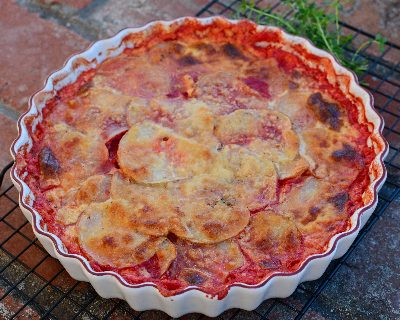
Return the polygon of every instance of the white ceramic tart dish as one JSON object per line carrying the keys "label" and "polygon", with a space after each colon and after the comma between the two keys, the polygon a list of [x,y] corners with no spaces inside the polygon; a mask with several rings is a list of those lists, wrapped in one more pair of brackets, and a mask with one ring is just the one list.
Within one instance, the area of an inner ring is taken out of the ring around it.
{"label": "white ceramic tart dish", "polygon": [[372,96],[359,85],[354,74],[340,65],[330,54],[314,47],[308,40],[287,34],[279,28],[257,25],[249,21],[234,21],[219,17],[202,19],[192,18],[153,22],[141,28],[126,28],[111,38],[93,43],[85,52],[70,57],[63,68],[48,77],[44,88],[31,97],[29,109],[18,121],[19,134],[11,148],[15,163],[10,176],[20,193],[20,206],[39,240],[52,257],[57,258],[74,279],[90,282],[101,297],[125,299],[134,310],[159,309],[174,317],[196,312],[215,317],[229,308],[255,309],[265,299],[290,296],[300,283],[319,278],[332,260],[344,255],[376,207],[379,190],[387,177],[383,161],[389,149],[382,135],[383,120],[374,109]]}

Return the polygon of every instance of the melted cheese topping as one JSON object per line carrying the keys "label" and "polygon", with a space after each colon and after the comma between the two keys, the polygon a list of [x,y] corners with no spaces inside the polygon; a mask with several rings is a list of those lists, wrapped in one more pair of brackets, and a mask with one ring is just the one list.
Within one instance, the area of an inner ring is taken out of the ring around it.
{"label": "melted cheese topping", "polygon": [[298,65],[294,64],[288,70],[289,57],[279,60],[277,48],[259,52],[253,47],[245,48],[227,41],[212,43],[196,40],[178,41],[154,42],[147,48],[127,50],[118,57],[106,60],[76,91],[55,102],[51,110],[44,118],[43,133],[36,138],[33,154],[37,162],[39,187],[46,205],[51,204],[51,209],[45,219],[52,231],[58,232],[69,250],[87,257],[96,270],[114,270],[133,283],[155,281],[166,295],[190,285],[198,286],[208,292],[219,292],[235,281],[255,284],[276,271],[292,271],[311,253],[322,252],[333,235],[346,229],[348,218],[361,197],[350,190],[358,190],[367,164],[365,148],[366,141],[352,121],[347,109],[336,100],[323,79],[321,86]]}

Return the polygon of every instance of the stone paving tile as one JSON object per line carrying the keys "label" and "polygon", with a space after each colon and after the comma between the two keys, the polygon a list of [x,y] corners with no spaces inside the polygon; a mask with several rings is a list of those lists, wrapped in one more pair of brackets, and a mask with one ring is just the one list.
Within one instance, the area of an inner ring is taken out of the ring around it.
{"label": "stone paving tile", "polygon": [[281,319],[279,320],[293,319],[296,317],[297,313],[288,307],[288,306],[278,303],[271,311],[267,316],[268,319]]}
{"label": "stone paving tile", "polygon": [[28,12],[28,11],[12,1],[3,1],[0,13],[0,28],[1,32],[0,41],[1,52],[0,59],[0,101],[20,112],[26,110],[29,96],[42,87],[45,79],[51,71],[58,69],[62,66],[65,59],[71,54],[81,50],[87,46],[88,42],[76,34],[70,31],[64,27],[50,21],[42,19],[36,14]]}
{"label": "stone paving tile", "polygon": [[168,20],[183,16],[193,16],[208,2],[205,0],[197,0],[193,1],[187,0],[182,1],[174,0],[169,1],[157,0],[110,0],[101,5],[97,6],[93,12],[87,17],[99,23],[100,23],[106,34],[111,35],[126,27],[136,27],[141,26],[153,20]]}
{"label": "stone paving tile", "polygon": [[[1,130],[0,141],[0,168],[2,168],[12,160],[12,158],[9,151],[11,144],[17,136],[17,130],[16,121],[0,113],[0,126]],[[1,62],[0,63],[0,70],[1,68]],[[1,93],[0,95],[1,100]],[[0,59],[1,60],[1,56]],[[1,92],[1,88],[0,91]]]}
{"label": "stone paving tile", "polygon": [[39,2],[50,5],[55,4],[67,5],[77,9],[81,9],[85,7],[91,3],[93,1],[91,0],[36,0]]}
{"label": "stone paving tile", "polygon": [[[15,312],[23,306],[23,299],[14,291],[0,301],[0,319],[10,319],[14,316]],[[39,319],[39,314],[28,306],[28,307],[24,308],[20,314],[19,314],[17,319],[28,319],[32,320]],[[9,285],[0,279],[0,297],[5,293],[5,291],[9,289]]]}
{"label": "stone paving tile", "polygon": [[400,196],[388,208],[385,213],[355,250],[346,263],[338,272],[334,278],[312,306],[305,319],[319,319],[317,316],[327,319],[400,319],[400,257],[399,253],[400,243],[400,228],[399,224],[400,216]]}

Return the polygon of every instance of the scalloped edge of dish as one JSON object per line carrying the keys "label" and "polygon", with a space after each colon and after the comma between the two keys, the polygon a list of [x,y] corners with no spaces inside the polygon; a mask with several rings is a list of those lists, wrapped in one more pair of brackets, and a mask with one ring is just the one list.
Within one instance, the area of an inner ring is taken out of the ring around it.
{"label": "scalloped edge of dish", "polygon": [[[366,119],[374,125],[372,133],[379,144],[380,149],[370,166],[370,174],[375,176],[366,191],[371,195],[368,202],[351,216],[351,228],[332,237],[325,252],[309,256],[296,271],[288,273],[279,272],[275,273],[257,285],[249,285],[241,283],[235,283],[229,286],[228,294],[220,300],[194,287],[186,288],[174,296],[166,297],[161,294],[154,283],[146,283],[135,285],[129,284],[117,273],[111,271],[95,272],[86,259],[79,255],[67,253],[60,239],[55,235],[46,231],[40,224],[41,216],[33,207],[34,194],[18,174],[15,163],[11,171],[11,177],[19,193],[19,200],[22,211],[31,224],[35,234],[49,254],[60,261],[70,275],[77,280],[90,282],[100,296],[107,298],[120,298],[126,300],[133,309],[140,311],[152,309],[161,310],[174,317],[194,312],[202,313],[208,316],[217,316],[227,309],[234,308],[253,310],[266,299],[290,296],[301,282],[318,279],[324,272],[331,261],[344,255],[376,207],[378,199],[378,192],[386,178],[386,171],[383,161],[388,152],[388,145],[382,135],[384,123],[382,118],[374,109],[372,95],[358,85],[358,81],[354,73],[339,65],[336,59],[328,53],[313,46],[309,40],[288,34],[280,28],[257,25],[257,31],[269,30],[280,33],[286,42],[299,44],[309,52],[322,58],[328,58],[336,74],[346,76],[350,79],[349,92],[363,100]],[[152,32],[152,27],[162,25],[165,29],[174,24],[183,24],[194,20],[203,24],[211,24],[220,19],[230,24],[236,24],[241,20],[231,20],[219,16],[207,18],[199,18],[185,17],[170,21],[156,21],[139,28],[131,28],[123,29],[113,37],[95,42],[86,50],[69,58],[61,69],[51,74],[46,80],[44,87],[30,98],[28,111],[18,119],[18,136],[11,147],[11,153],[14,158],[23,147],[32,143],[25,121],[28,117],[35,116],[35,121],[41,121],[41,111],[46,99],[68,83],[73,83],[81,72],[95,66],[110,57],[116,56],[130,45],[122,40],[129,34],[141,32]]]}

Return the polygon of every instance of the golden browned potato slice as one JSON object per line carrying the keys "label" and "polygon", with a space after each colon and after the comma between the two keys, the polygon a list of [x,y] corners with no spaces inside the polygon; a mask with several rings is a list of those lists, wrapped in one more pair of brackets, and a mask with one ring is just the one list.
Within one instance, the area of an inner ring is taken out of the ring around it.
{"label": "golden browned potato slice", "polygon": [[263,267],[272,269],[281,267],[287,262],[301,256],[302,250],[302,236],[293,220],[283,215],[278,214],[271,210],[267,210],[257,213],[251,217],[249,226],[244,233],[240,237],[240,244],[253,261]]}
{"label": "golden browned potato slice", "polygon": [[102,167],[108,159],[108,151],[101,137],[94,133],[82,133],[64,123],[60,123],[52,127],[51,132],[47,138],[52,140],[47,142],[52,147],[41,151],[45,153],[40,159],[40,165],[43,169],[45,175],[51,174],[57,176],[62,182],[63,189],[67,190],[78,185],[83,180],[100,172]]}
{"label": "golden browned potato slice", "polygon": [[91,202],[104,202],[110,197],[111,175],[94,175],[85,180],[77,189],[73,188],[69,190],[62,198],[60,207],[56,214],[57,221],[67,224],[71,224],[76,223],[80,215]]}
{"label": "golden browned potato slice", "polygon": [[202,144],[207,145],[214,148],[218,145],[218,141],[212,132],[214,131],[215,119],[212,109],[204,103],[197,100],[192,100],[184,103],[182,108],[176,118],[176,128],[177,132]]}
{"label": "golden browned potato slice", "polygon": [[112,199],[102,203],[93,203],[86,209],[80,218],[78,224],[79,243],[81,247],[89,256],[100,264],[117,268],[132,267],[146,261],[155,255],[157,255],[161,272],[165,272],[171,262],[175,259],[176,253],[175,247],[166,237],[155,237],[142,234],[133,229],[124,221],[119,219],[118,212],[114,211],[112,205]]}
{"label": "golden browned potato slice", "polygon": [[224,197],[223,191],[228,188],[209,175],[201,175],[182,182],[177,185],[171,183],[167,185],[142,185],[133,183],[116,172],[113,178],[111,187],[112,205],[114,211],[118,212],[119,218],[132,228],[144,234],[157,236],[166,235],[171,232],[182,238],[198,243],[213,243],[222,241],[236,235],[247,225],[249,217],[248,210],[230,202],[230,195],[227,190]]}
{"label": "golden browned potato slice", "polygon": [[241,267],[245,263],[245,259],[237,243],[231,240],[227,240],[216,244],[206,245],[192,244],[192,243],[180,240],[177,244],[178,259],[178,263],[171,268],[171,272],[178,278],[191,285],[204,285],[209,281],[214,281],[216,285],[223,284],[229,272]]}
{"label": "golden browned potato slice", "polygon": [[133,125],[120,141],[118,152],[118,162],[123,172],[128,176],[138,182],[145,183],[162,183],[184,179],[205,171],[210,164],[212,157],[211,151],[192,140],[176,134],[171,130],[150,122],[146,122],[134,126]]}
{"label": "golden browned potato slice", "polygon": [[[295,176],[309,168],[307,162],[303,161],[299,155],[298,151],[299,147],[299,140],[296,134],[291,128],[291,122],[287,116],[277,111],[267,110],[240,109],[229,114],[218,118],[215,133],[223,144],[236,144],[244,146],[254,153],[258,154],[275,163],[279,178],[284,179]],[[294,162],[294,166],[287,165]]]}
{"label": "golden browned potato slice", "polygon": [[330,129],[320,127],[304,130],[302,134],[302,138],[305,146],[300,149],[303,156],[310,164],[310,168],[315,176],[319,178],[326,178],[332,183],[342,184],[347,187],[350,183],[354,181],[364,164],[362,156],[357,152],[356,147],[351,144],[351,139]]}
{"label": "golden browned potato slice", "polygon": [[217,163],[213,168],[212,173],[217,176],[227,170],[233,175],[233,179],[229,181],[228,187],[236,201],[251,210],[255,210],[266,206],[266,205],[276,201],[276,190],[278,177],[273,163],[261,154],[250,151],[244,147],[236,145],[229,145],[224,147],[217,158]]}
{"label": "golden browned potato slice", "polygon": [[305,128],[309,127],[314,125],[316,120],[315,116],[309,108],[307,108],[307,102],[312,91],[303,88],[295,90],[289,90],[281,97],[275,101],[269,106],[274,110],[280,112],[288,116],[293,124],[295,130],[299,132]]}
{"label": "golden browned potato slice", "polygon": [[338,185],[334,185],[325,180],[316,178],[312,176],[307,178],[301,183],[289,187],[288,190],[282,190],[280,202],[276,209],[280,212],[285,212],[291,215],[305,236],[305,244],[315,248],[323,247],[331,236],[330,230],[339,225],[346,225],[346,216],[347,212],[346,208],[349,200],[349,195]]}
{"label": "golden browned potato slice", "polygon": [[176,216],[177,211],[174,197],[170,190],[163,184],[150,186],[132,183],[118,172],[113,175],[111,186],[111,196],[113,200],[112,206],[119,215],[119,219],[125,221],[132,228],[144,234],[156,236],[167,235],[170,229],[171,219]]}

